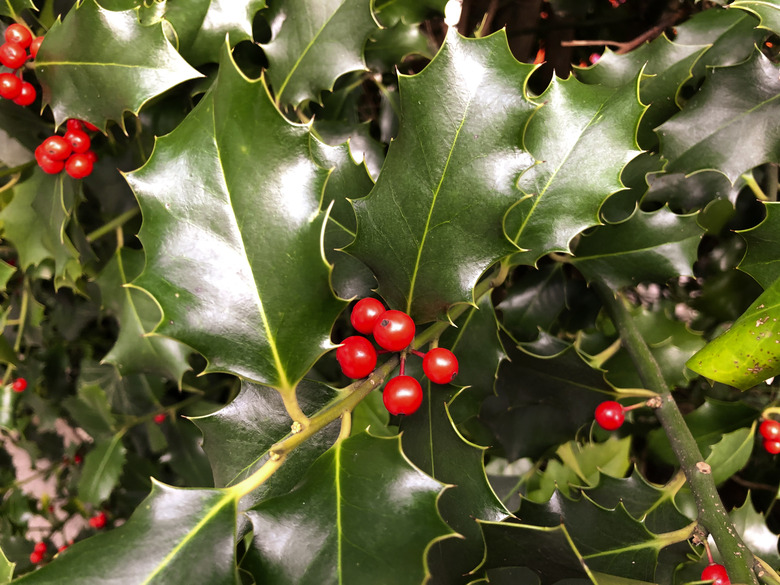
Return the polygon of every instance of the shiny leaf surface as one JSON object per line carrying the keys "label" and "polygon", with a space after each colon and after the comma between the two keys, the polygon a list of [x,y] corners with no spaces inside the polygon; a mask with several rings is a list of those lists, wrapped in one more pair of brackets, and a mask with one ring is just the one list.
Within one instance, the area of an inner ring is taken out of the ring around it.
{"label": "shiny leaf surface", "polygon": [[739,269],[751,275],[763,288],[767,288],[780,277],[780,259],[776,252],[780,243],[780,203],[774,202],[768,202],[764,204],[766,211],[766,218],[754,228],[740,232],[747,243],[745,255],[739,265]]}
{"label": "shiny leaf surface", "polygon": [[776,34],[780,32],[780,4],[775,0],[737,0],[730,5],[730,8],[735,8],[747,11],[757,16],[760,22],[760,28],[768,29]]}
{"label": "shiny leaf surface", "polygon": [[118,482],[126,460],[126,450],[122,443],[123,433],[119,433],[110,440],[101,441],[87,454],[84,460],[84,465],[78,485],[78,495],[81,500],[96,507],[103,503],[111,494]]}

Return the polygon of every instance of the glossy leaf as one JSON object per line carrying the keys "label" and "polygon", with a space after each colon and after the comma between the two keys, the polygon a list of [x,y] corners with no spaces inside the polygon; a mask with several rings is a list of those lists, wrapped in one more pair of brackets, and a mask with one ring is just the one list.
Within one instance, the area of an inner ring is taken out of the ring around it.
{"label": "glossy leaf", "polygon": [[538,162],[519,178],[518,185],[526,196],[511,211],[506,220],[506,231],[511,240],[526,251],[515,255],[514,262],[533,265],[542,256],[553,251],[568,252],[571,240],[583,230],[599,223],[599,210],[609,195],[623,188],[620,177],[623,167],[639,153],[635,139],[636,127],[645,108],[638,102],[636,84],[627,84],[616,90],[596,85],[585,85],[571,77],[565,80],[556,78],[538,99],[545,104],[536,111],[526,127],[523,142],[524,146]]}
{"label": "glossy leaf", "polygon": [[[451,31],[436,58],[418,75],[400,78],[402,118],[398,138],[391,144],[383,170],[371,195],[354,203],[359,227],[355,243],[346,250],[371,267],[379,283],[379,292],[392,308],[404,310],[420,323],[442,317],[450,304],[473,301],[472,289],[481,275],[494,261],[516,249],[505,238],[502,227],[503,214],[520,196],[513,183],[518,173],[531,163],[517,146],[517,139],[533,106],[525,98],[523,88],[532,66],[518,63],[509,51],[504,31],[482,39],[466,39]],[[478,200],[479,214],[473,211]]]}
{"label": "glossy leaf", "polygon": [[198,0],[194,2],[181,3],[177,2],[166,2],[165,17],[171,24],[176,32],[179,52],[193,65],[219,61],[220,52],[228,36],[228,43],[232,47],[242,40],[252,40],[252,22],[255,14],[265,6],[265,0]]}
{"label": "glossy leaf", "polygon": [[443,13],[447,0],[374,0],[374,8],[381,23],[385,26],[392,25],[400,21],[407,23],[418,23],[423,21],[432,12]]}
{"label": "glossy leaf", "polygon": [[606,49],[595,65],[577,72],[577,78],[588,84],[598,84],[615,88],[634,82],[638,71],[642,71],[643,78],[640,82],[640,100],[649,107],[642,118],[639,129],[639,144],[648,148],[654,146],[657,139],[652,130],[670,117],[680,109],[678,97],[679,90],[691,76],[691,70],[695,63],[708,48],[707,46],[685,45],[670,41],[664,34],[649,43],[646,43],[626,54],[618,54]]}
{"label": "glossy leaf", "polygon": [[[443,486],[410,465],[401,453],[399,438],[381,439],[362,433],[339,442],[316,461],[293,492],[287,495],[264,501],[247,513],[254,527],[254,539],[242,567],[251,572],[256,582],[303,585],[370,582],[390,585],[419,584],[425,576],[424,555],[430,541],[447,534],[448,530],[436,511],[436,498]],[[303,534],[307,536],[307,547],[286,546]],[[388,521],[392,523],[393,531],[386,530]]]}
{"label": "glossy leaf", "polygon": [[759,27],[769,30],[776,34],[780,32],[780,4],[775,0],[737,0],[730,5],[730,8],[735,8],[747,11],[757,16],[760,22]]}
{"label": "glossy leaf", "polygon": [[173,583],[208,583],[212,585],[236,585],[240,583],[235,566],[236,501],[233,495],[222,490],[176,489],[154,481],[151,494],[141,504],[127,522],[118,528],[75,544],[53,562],[15,581],[23,585],[59,585],[64,581],[77,582],[81,585],[104,585],[108,574],[117,585],[161,585]]}
{"label": "glossy leaf", "polygon": [[729,515],[737,531],[751,551],[773,567],[780,567],[780,554],[778,554],[778,535],[774,533],[768,528],[763,514],[756,511],[749,495],[743,505],[732,509]]}
{"label": "glossy leaf", "polygon": [[119,433],[111,439],[99,442],[84,458],[84,465],[78,485],[78,495],[81,500],[94,506],[98,506],[108,499],[118,482],[125,463],[126,450],[122,443],[122,437],[124,433]]}
{"label": "glossy leaf", "polygon": [[780,283],[778,279],[733,323],[730,329],[713,340],[691,357],[687,364],[689,368],[706,377],[745,390],[780,373]]}
{"label": "glossy leaf", "polygon": [[497,395],[484,401],[481,417],[491,429],[510,461],[525,456],[540,457],[550,448],[572,439],[581,427],[592,422],[596,406],[612,393],[612,388],[605,382],[601,371],[593,369],[578,356],[574,350],[570,350],[555,358],[541,359],[517,350],[508,352],[510,360],[501,365],[496,386]]}
{"label": "glossy leaf", "polygon": [[118,319],[120,327],[117,341],[102,361],[116,365],[121,375],[144,373],[155,373],[180,383],[184,372],[190,369],[187,359],[190,351],[187,347],[172,339],[148,335],[160,320],[160,310],[156,303],[145,291],[126,286],[141,273],[144,265],[143,251],[119,248],[109,263],[103,270],[97,280],[101,290],[103,307]]}
{"label": "glossy leaf", "polygon": [[127,176],[140,202],[144,220],[139,236],[144,244],[147,266],[136,284],[155,296],[165,315],[156,332],[179,340],[201,352],[209,361],[207,371],[227,371],[272,386],[288,395],[321,354],[330,348],[330,327],[345,304],[332,296],[328,270],[320,251],[323,216],[318,205],[327,173],[310,159],[308,129],[288,123],[274,107],[262,81],[250,82],[239,73],[229,56],[225,54],[214,88],[175,131],[159,140],[147,165]]}
{"label": "glossy leaf", "polygon": [[[670,163],[664,168],[668,172],[683,172],[687,174],[710,169],[719,170],[733,183],[743,173],[765,162],[780,162],[780,125],[777,121],[780,113],[777,97],[780,92],[780,77],[777,67],[757,49],[748,60],[738,65],[711,69],[702,88],[687,104],[685,110],[676,115],[657,129],[661,142],[661,153]],[[734,148],[741,144],[751,144],[753,148]]]}
{"label": "glossy leaf", "polygon": [[542,266],[538,270],[532,269],[513,281],[507,292],[506,298],[496,307],[503,315],[502,324],[516,342],[531,341],[538,338],[540,329],[548,332],[566,306],[566,280],[561,262]]}
{"label": "glossy leaf", "polygon": [[[48,32],[35,60],[36,75],[42,86],[44,103],[51,107],[57,126],[70,117],[86,120],[105,130],[107,120],[113,120],[124,126],[123,117],[125,110],[137,114],[147,101],[184,81],[201,76],[176,51],[164,36],[162,23],[158,21],[148,26],[141,25],[135,10],[115,12],[104,10],[93,0],[85,0],[72,10],[63,21],[58,21]],[[135,48],[142,45],[144,50],[140,51]]]}
{"label": "glossy leaf", "polygon": [[33,0],[4,0],[0,5],[0,15],[8,16],[16,20],[23,11],[27,9],[34,9],[35,7]]}
{"label": "glossy leaf", "polygon": [[[213,472],[215,486],[222,487],[233,485],[246,478],[268,460],[270,446],[291,434],[290,421],[286,414],[279,394],[270,388],[243,381],[241,391],[231,403],[211,415],[193,418],[193,422],[201,429],[204,439],[203,448],[208,456]],[[324,429],[302,445],[290,453],[282,468],[251,495],[254,501],[286,493],[293,487],[315,459],[327,450],[336,439],[340,426],[338,420]],[[317,382],[304,380],[297,387],[297,397],[304,411],[310,416],[330,401],[335,395],[335,390]]]}
{"label": "glossy leaf", "polygon": [[713,481],[717,484],[722,483],[745,467],[753,451],[755,443],[754,428],[742,428],[723,435],[722,439],[711,447],[711,451],[706,461],[712,468]]}
{"label": "glossy leaf", "polygon": [[105,438],[114,435],[115,418],[111,411],[105,391],[98,384],[93,385],[83,385],[79,387],[77,396],[70,396],[63,401],[64,406],[79,426],[94,438]]}
{"label": "glossy leaf", "polygon": [[780,277],[780,259],[776,252],[780,243],[780,203],[774,202],[768,202],[763,204],[766,210],[766,218],[758,225],[751,229],[740,232],[747,243],[745,255],[739,265],[739,269],[751,275],[763,288],[767,288]]}
{"label": "glossy leaf", "polygon": [[643,282],[655,282],[664,283],[681,275],[693,275],[693,264],[697,258],[697,250],[704,230],[698,226],[696,214],[681,216],[664,207],[657,211],[649,213],[636,209],[633,215],[623,222],[598,226],[581,238],[574,251],[575,257],[572,262],[588,280],[599,279],[615,290]]}
{"label": "glossy leaf", "polygon": [[419,26],[400,22],[389,28],[381,29],[374,32],[369,38],[365,48],[365,56],[367,65],[371,70],[392,71],[394,67],[401,64],[407,56],[414,55],[421,56],[431,59],[433,55],[430,50],[428,38],[424,35]]}
{"label": "glossy leaf", "polygon": [[318,100],[320,91],[332,88],[337,78],[346,73],[365,69],[363,50],[366,40],[378,27],[372,15],[370,0],[272,0],[267,15],[273,37],[263,48],[269,62],[267,76],[276,98],[276,102],[296,106],[305,100]]}

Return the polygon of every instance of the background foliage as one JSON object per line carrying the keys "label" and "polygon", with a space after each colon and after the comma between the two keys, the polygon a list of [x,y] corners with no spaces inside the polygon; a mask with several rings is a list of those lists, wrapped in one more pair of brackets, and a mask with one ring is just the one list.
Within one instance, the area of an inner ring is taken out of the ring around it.
{"label": "background foliage", "polygon": [[[33,107],[0,102],[0,265],[3,383],[0,394],[0,583],[154,583],[623,584],[693,582],[708,562],[701,542],[712,529],[685,459],[674,446],[684,426],[707,464],[734,527],[757,560],[723,558],[759,582],[779,584],[778,460],[762,448],[757,423],[780,412],[775,374],[780,373],[780,265],[777,200],[780,151],[779,3],[771,1],[538,0],[449,3],[439,0],[82,0],[6,0],[0,3],[2,27],[22,21],[45,40],[22,74],[40,90]],[[332,350],[348,334],[350,300],[373,295],[416,319],[416,350],[435,342],[456,352],[461,370],[451,386],[424,381],[419,358],[409,355],[406,371],[424,382],[424,406],[409,417],[388,416],[378,388],[398,367],[398,357],[384,355],[371,378],[351,383],[340,372]],[[73,117],[93,124],[98,163],[85,180],[43,173],[31,151]],[[647,382],[636,344],[645,346],[685,419],[676,429],[641,403],[664,390]],[[608,398],[636,406],[620,429],[610,434],[593,423],[594,408]],[[37,541],[49,545],[42,563],[29,560]],[[86,522],[102,511],[108,517],[105,529]],[[30,385],[20,394],[10,384],[20,376]]]}

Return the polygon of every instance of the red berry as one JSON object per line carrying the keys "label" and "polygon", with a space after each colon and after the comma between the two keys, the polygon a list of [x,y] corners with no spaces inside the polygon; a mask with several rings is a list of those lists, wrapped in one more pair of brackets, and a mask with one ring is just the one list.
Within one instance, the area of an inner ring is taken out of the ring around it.
{"label": "red berry", "polygon": [[44,154],[53,160],[62,161],[66,160],[71,155],[72,147],[69,141],[65,140],[65,138],[55,135],[45,139],[41,145],[43,148]]}
{"label": "red berry", "polygon": [[31,564],[38,564],[42,561],[44,554],[36,551],[35,551],[30,554],[29,560],[30,559]]}
{"label": "red berry", "polygon": [[45,553],[47,549],[47,546],[45,542],[37,542],[34,547],[34,551],[40,553]]}
{"label": "red berry", "polygon": [[28,28],[21,24],[15,23],[8,26],[4,35],[7,42],[19,44],[18,45],[25,49],[30,46],[32,39],[32,35]]}
{"label": "red berry", "polygon": [[763,442],[763,446],[766,451],[774,455],[780,453],[780,440],[766,439]]}
{"label": "red berry", "polygon": [[411,317],[402,311],[392,310],[388,310],[382,314],[381,318],[376,323],[373,330],[373,334],[376,341],[382,348],[391,351],[399,351],[405,349],[413,340],[415,333],[415,325]]}
{"label": "red berry", "polygon": [[71,131],[76,130],[83,131],[84,127],[81,121],[77,119],[68,119],[66,123],[66,127],[67,131]]}
{"label": "red berry", "polygon": [[425,374],[429,380],[437,384],[449,384],[457,374],[458,370],[458,362],[456,356],[448,349],[439,347],[431,350],[426,353],[423,359],[423,369]]}
{"label": "red berry", "polygon": [[386,310],[384,306],[379,300],[372,298],[364,298],[357,302],[352,311],[350,319],[352,326],[359,332],[365,334],[371,334],[376,323]]}
{"label": "red berry", "polygon": [[780,422],[771,419],[767,419],[762,422],[759,427],[759,432],[764,439],[771,440],[776,440],[780,439]]}
{"label": "red berry", "polygon": [[35,151],[35,157],[39,165],[43,171],[49,174],[56,174],[63,170],[65,166],[65,162],[61,160],[55,160],[46,155],[42,145],[39,145]]}
{"label": "red berry", "polygon": [[163,423],[164,422],[166,418],[166,414],[162,413],[161,413],[154,416],[154,422],[159,425]]}
{"label": "red berry", "polygon": [[91,174],[93,168],[93,164],[89,155],[81,153],[83,154],[74,154],[68,159],[65,165],[65,169],[68,175],[75,179],[81,179]]}
{"label": "red berry", "polygon": [[385,386],[383,393],[383,401],[386,408],[392,415],[410,415],[417,411],[421,404],[423,399],[423,394],[422,389],[418,381],[414,377],[404,375],[392,378]]}
{"label": "red berry", "polygon": [[22,106],[27,106],[31,105],[35,101],[37,94],[34,86],[31,83],[24,81],[21,86],[21,91],[19,95],[12,101],[16,104]]}
{"label": "red berry", "polygon": [[69,141],[72,147],[72,152],[78,154],[87,152],[91,145],[91,141],[88,135],[83,130],[69,130],[65,133],[64,138]]}
{"label": "red berry", "polygon": [[10,69],[17,69],[23,65],[27,59],[27,51],[17,43],[7,42],[0,46],[0,63],[9,68]]}
{"label": "red berry", "polygon": [[61,553],[65,551],[68,547],[68,545],[66,544],[64,544],[58,548],[58,553]]}
{"label": "red berry", "polygon": [[39,36],[34,38],[31,43],[29,48],[31,57],[34,59],[37,57],[37,53],[44,38],[43,36]]}
{"label": "red berry", "polygon": [[724,566],[713,562],[704,569],[701,575],[701,581],[712,581],[714,585],[730,585],[730,581],[728,575]]}
{"label": "red berry", "polygon": [[87,130],[94,132],[99,130],[99,128],[91,123],[84,120],[80,120]]}
{"label": "red berry", "polygon": [[23,81],[12,73],[5,72],[0,74],[0,97],[12,100],[17,98],[21,94]]}
{"label": "red berry", "polygon": [[97,162],[98,158],[97,154],[93,151],[89,150],[84,154],[93,164]]}
{"label": "red berry", "polygon": [[343,373],[348,377],[354,379],[358,379],[366,377],[375,369],[377,361],[377,355],[376,351],[371,343],[367,338],[359,336],[352,336],[345,339],[337,350],[336,354],[336,358],[340,365]]}
{"label": "red berry", "polygon": [[73,462],[78,465],[79,464],[81,464],[83,460],[82,456],[79,454],[75,454],[73,458]]}
{"label": "red berry", "polygon": [[15,380],[12,385],[12,389],[16,392],[23,392],[27,387],[27,382],[25,378],[20,377]]}
{"label": "red berry", "polygon": [[102,511],[97,514],[89,519],[89,525],[96,529],[100,529],[106,526],[107,518],[105,512]]}
{"label": "red berry", "polygon": [[604,429],[611,431],[618,429],[624,423],[624,413],[623,408],[617,401],[604,401],[596,408],[595,415],[596,422]]}

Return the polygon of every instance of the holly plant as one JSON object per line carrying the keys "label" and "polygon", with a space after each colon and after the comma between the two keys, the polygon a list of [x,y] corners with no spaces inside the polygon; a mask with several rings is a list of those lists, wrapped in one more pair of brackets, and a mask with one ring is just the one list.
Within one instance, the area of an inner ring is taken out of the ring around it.
{"label": "holly plant", "polygon": [[0,322],[0,584],[333,585],[780,584],[780,458],[780,210],[777,202],[780,155],[780,0],[560,0],[513,2],[505,0],[6,0],[0,3]]}

